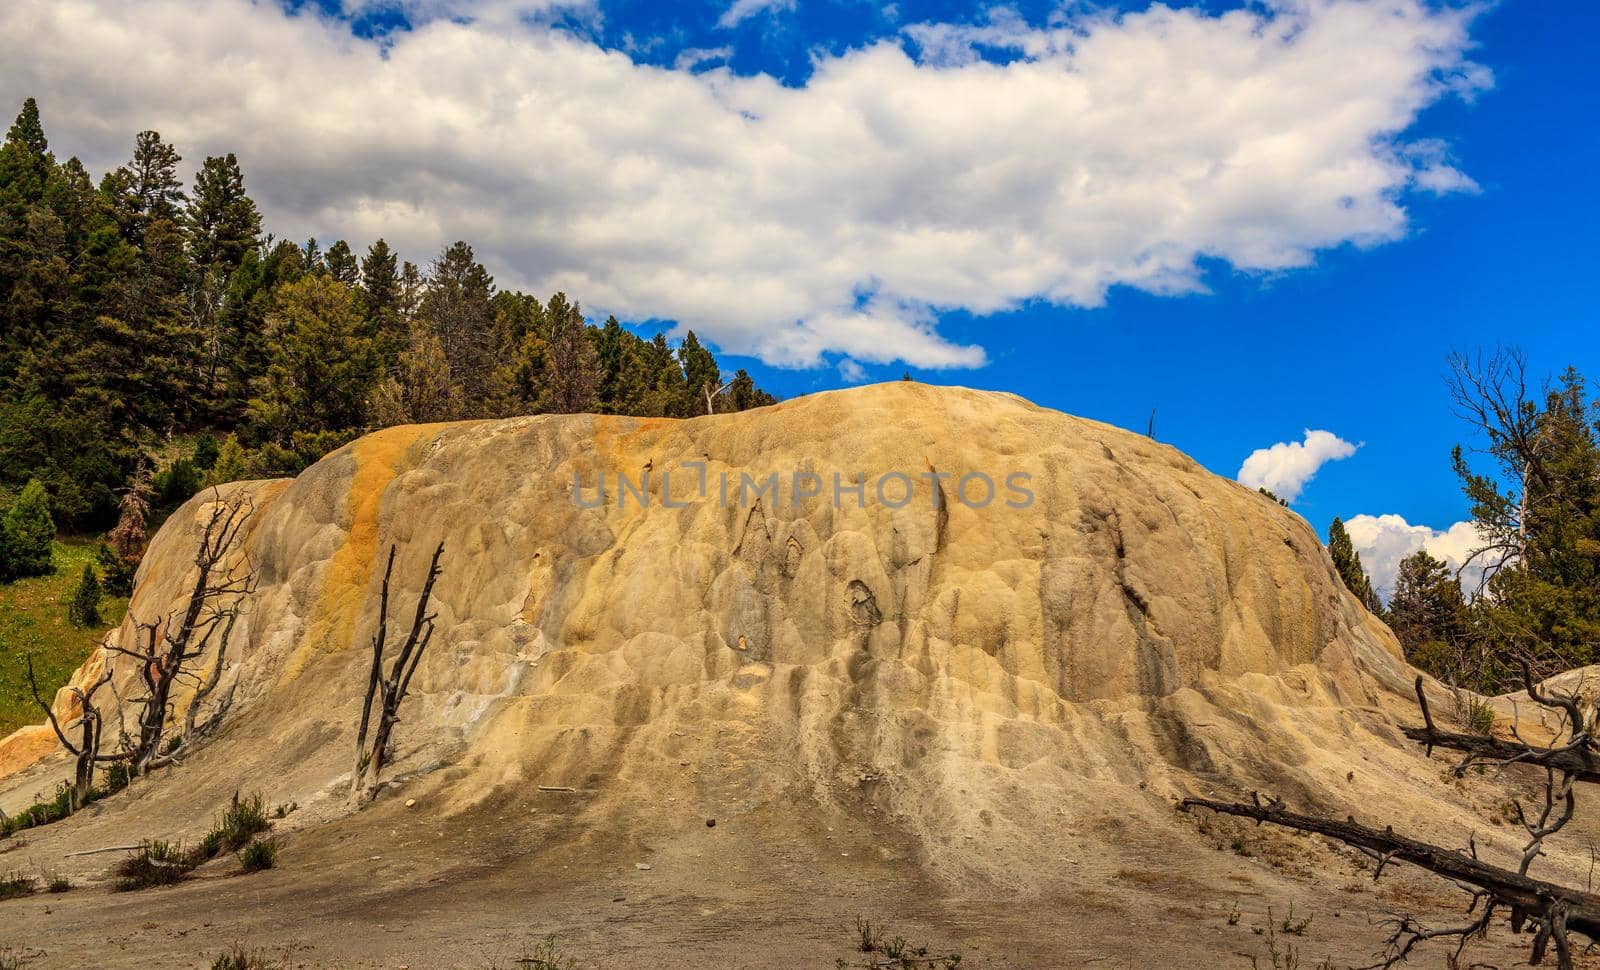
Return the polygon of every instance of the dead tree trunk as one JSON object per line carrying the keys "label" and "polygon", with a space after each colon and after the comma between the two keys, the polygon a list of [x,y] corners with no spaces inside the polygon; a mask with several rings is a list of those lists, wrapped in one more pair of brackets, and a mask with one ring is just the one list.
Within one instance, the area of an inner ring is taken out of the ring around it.
{"label": "dead tree trunk", "polygon": [[[56,715],[52,704],[46,702],[40,695],[31,653],[26,660],[27,679],[33,699],[44,712],[53,730],[61,743],[76,759],[70,806],[73,812],[86,805],[92,796],[95,769],[100,762],[113,762],[127,759],[128,753],[101,754],[102,719],[97,706],[93,700],[95,693],[112,679],[110,672],[105,672],[88,687],[69,687],[82,709],[76,721],[63,726]],[[79,731],[79,741],[75,744],[67,737],[66,729],[76,726]]]}
{"label": "dead tree trunk", "polygon": [[[412,676],[433,635],[436,615],[426,611],[433,587],[441,571],[439,564],[444,548],[442,541],[433,554],[408,635],[385,675],[383,670],[386,650],[388,604],[396,547],[391,546],[381,587],[379,625],[372,641],[372,656],[367,687],[357,734],[357,749],[350,796],[353,802],[362,801],[374,794],[382,770],[388,758],[393,728],[398,721],[398,710],[407,693]],[[379,701],[377,729],[371,730],[374,699]]]}
{"label": "dead tree trunk", "polygon": [[172,760],[160,750],[167,723],[172,716],[172,690],[181,678],[195,679],[187,665],[203,655],[213,635],[221,633],[212,681],[196,683],[196,698],[191,705],[189,721],[193,720],[196,705],[210,693],[225,661],[227,643],[247,596],[255,590],[256,574],[242,553],[230,562],[242,530],[253,511],[253,504],[246,495],[214,503],[195,556],[196,576],[183,612],[162,620],[134,624],[143,637],[134,649],[108,643],[107,650],[134,658],[138,663],[138,673],[145,690],[138,720],[138,735],[129,742],[134,769],[143,772]]}

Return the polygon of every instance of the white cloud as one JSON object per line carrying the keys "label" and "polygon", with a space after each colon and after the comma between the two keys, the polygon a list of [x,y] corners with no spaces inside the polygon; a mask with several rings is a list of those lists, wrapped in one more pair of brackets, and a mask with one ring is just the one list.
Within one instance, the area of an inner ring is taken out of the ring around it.
{"label": "white cloud", "polygon": [[841,359],[837,366],[841,379],[850,384],[859,384],[865,382],[868,376],[864,367],[856,361],[849,358]]}
{"label": "white cloud", "polygon": [[729,46],[724,46],[713,48],[687,48],[681,51],[674,60],[674,69],[679,70],[690,70],[717,62],[724,62],[732,56],[733,48]]}
{"label": "white cloud", "polygon": [[941,337],[934,323],[944,309],[987,315],[1033,300],[1092,308],[1116,285],[1169,295],[1198,290],[1201,255],[1252,272],[1307,266],[1321,248],[1395,240],[1407,231],[1404,193],[1465,187],[1441,152],[1413,152],[1403,133],[1429,103],[1484,87],[1486,72],[1465,60],[1470,12],[1424,0],[1285,0],[1218,15],[1161,6],[1130,15],[1090,14],[1041,30],[998,14],[982,43],[1016,49],[1019,57],[1001,65],[960,55],[958,31],[914,57],[897,38],[815,58],[802,87],[718,68],[694,72],[649,66],[526,16],[550,5],[509,0],[407,0],[424,25],[374,42],[352,37],[345,24],[251,0],[6,0],[0,4],[0,104],[38,95],[54,146],[101,171],[126,159],[136,130],[156,127],[195,165],[207,154],[235,151],[274,231],[293,237],[347,238],[361,246],[380,235],[420,262],[457,237],[470,240],[502,285],[575,294],[593,312],[679,321],[725,350],[788,366],[817,366],[836,355],[929,368],[979,366],[985,351]]}
{"label": "white cloud", "polygon": [[1265,488],[1287,502],[1295,502],[1304,487],[1325,463],[1350,457],[1359,447],[1328,431],[1306,429],[1303,441],[1279,443],[1253,451],[1243,463],[1237,476],[1239,482],[1251,488]]}
{"label": "white cloud", "polygon": [[1469,521],[1458,522],[1443,530],[1435,530],[1423,525],[1411,525],[1401,515],[1389,514],[1376,516],[1361,514],[1344,521],[1352,543],[1381,598],[1386,602],[1392,595],[1400,561],[1421,549],[1448,564],[1453,571],[1460,570],[1463,591],[1469,596],[1475,593],[1484,570],[1492,563],[1481,556],[1463,571],[1462,566],[1486,542],[1475,524]]}
{"label": "white cloud", "polygon": [[748,18],[764,11],[793,10],[796,0],[735,0],[718,19],[718,27],[731,28]]}

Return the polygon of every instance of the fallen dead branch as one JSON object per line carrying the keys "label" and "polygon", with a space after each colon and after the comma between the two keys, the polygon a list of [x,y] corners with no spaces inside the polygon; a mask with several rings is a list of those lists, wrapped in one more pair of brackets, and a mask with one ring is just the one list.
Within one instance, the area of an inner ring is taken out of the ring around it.
{"label": "fallen dead branch", "polygon": [[1434,722],[1419,675],[1415,687],[1424,725],[1403,729],[1406,736],[1426,747],[1459,751],[1465,756],[1452,770],[1458,778],[1473,768],[1502,769],[1522,764],[1543,771],[1542,802],[1528,809],[1519,799],[1512,802],[1515,818],[1529,836],[1515,871],[1479,860],[1475,842],[1469,839],[1467,851],[1454,850],[1357,823],[1352,816],[1343,821],[1290,811],[1279,798],[1264,802],[1253,792],[1250,803],[1186,797],[1179,805],[1184,812],[1198,808],[1324,836],[1356,849],[1376,862],[1374,878],[1380,878],[1390,861],[1406,862],[1449,880],[1469,893],[1468,923],[1431,930],[1410,916],[1398,917],[1375,968],[1389,968],[1402,961],[1421,943],[1448,938],[1457,944],[1448,961],[1453,967],[1470,941],[1484,934],[1497,914],[1505,914],[1514,933],[1531,923],[1535,929],[1528,962],[1538,966],[1552,950],[1559,970],[1573,967],[1573,946],[1568,933],[1577,933],[1600,944],[1600,895],[1528,876],[1529,868],[1542,853],[1545,840],[1563,829],[1576,811],[1575,783],[1600,781],[1594,723],[1586,717],[1577,697],[1541,693],[1526,664],[1522,665],[1528,697],[1545,709],[1560,714],[1560,725],[1547,745],[1530,744],[1512,726],[1510,739],[1440,730]]}

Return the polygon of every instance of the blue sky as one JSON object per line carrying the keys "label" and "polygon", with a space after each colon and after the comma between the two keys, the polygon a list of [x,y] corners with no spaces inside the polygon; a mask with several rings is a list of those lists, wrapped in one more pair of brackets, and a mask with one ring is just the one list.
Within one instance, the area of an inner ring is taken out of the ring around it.
{"label": "blue sky", "polygon": [[381,235],[419,263],[456,238],[469,239],[503,285],[566,292],[645,331],[693,329],[780,396],[899,376],[1013,391],[1045,405],[1142,431],[1154,407],[1157,436],[1232,477],[1252,453],[1317,432],[1324,463],[1284,447],[1253,459],[1299,492],[1292,504],[1322,531],[1335,514],[1361,523],[1356,542],[1382,570],[1420,544],[1452,559],[1471,541],[1448,453],[1462,435],[1441,380],[1448,351],[1518,343],[1541,374],[1572,364],[1600,379],[1595,178],[1600,78],[1592,53],[1600,12],[1593,3],[1513,2],[1471,7],[1420,0],[1274,0],[1268,3],[1126,4],[722,0],[669,4],[621,0],[177,0],[13,0],[0,9],[0,96],[38,96],[54,147],[100,171],[126,158],[133,131],[159,128],[189,160],[234,151],[277,232],[364,245]]}

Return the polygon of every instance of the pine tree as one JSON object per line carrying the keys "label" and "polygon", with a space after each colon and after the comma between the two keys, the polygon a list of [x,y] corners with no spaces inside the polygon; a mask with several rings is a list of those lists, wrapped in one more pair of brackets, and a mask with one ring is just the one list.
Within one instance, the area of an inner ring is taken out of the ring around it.
{"label": "pine tree", "polygon": [[1370,582],[1341,519],[1335,516],[1330,526],[1328,548],[1336,570],[1346,586],[1368,610],[1376,613],[1382,610]]}
{"label": "pine tree", "polygon": [[0,150],[0,381],[12,380],[25,366],[29,356],[40,353],[49,308],[67,268],[64,233],[54,213],[43,203],[57,170],[43,130],[35,100],[28,98]]}
{"label": "pine tree", "polygon": [[368,250],[361,264],[360,290],[368,327],[368,335],[373,338],[384,370],[391,369],[400,353],[408,343],[408,319],[402,308],[401,280],[397,267],[397,257],[384,240],[379,238]]}
{"label": "pine tree", "polygon": [[462,389],[463,405],[471,417],[483,413],[492,391],[493,356],[496,315],[492,303],[494,292],[493,279],[475,259],[472,248],[464,242],[457,242],[446,249],[434,262],[418,312],[428,330],[440,343],[453,376]]}
{"label": "pine tree", "polygon": [[73,626],[82,628],[96,626],[102,622],[99,607],[102,596],[102,587],[93,565],[86,563],[79,581],[70,595],[68,606],[68,617]]}
{"label": "pine tree", "polygon": [[594,411],[600,370],[593,343],[579,307],[567,301],[564,293],[557,293],[550,300],[546,310],[549,326],[547,379],[540,401],[542,410],[554,413],[578,413]]}
{"label": "pine tree", "polygon": [[249,406],[249,422],[256,440],[293,448],[296,433],[333,432],[357,428],[363,423],[366,399],[376,375],[376,360],[371,341],[363,336],[364,324],[356,297],[349,288],[326,275],[311,274],[283,287],[278,293],[278,308],[269,318],[269,353],[267,375],[260,394]]}
{"label": "pine tree", "polygon": [[53,545],[55,528],[50,512],[49,498],[42,484],[36,478],[28,483],[0,520],[0,581],[8,582],[20,578],[47,574],[53,570]]}
{"label": "pine tree", "polygon": [[1543,673],[1600,661],[1600,437],[1593,419],[1600,402],[1590,401],[1584,376],[1570,367],[1540,399],[1528,391],[1520,352],[1500,352],[1476,369],[1460,356],[1452,359],[1457,375],[1452,387],[1459,412],[1471,415],[1488,442],[1486,452],[1496,467],[1487,475],[1473,470],[1458,445],[1453,460],[1485,546],[1477,561],[1489,567],[1488,596],[1479,599],[1476,608],[1480,625],[1493,633],[1509,684],[1518,676],[1514,658],[1532,658]]}
{"label": "pine tree", "polygon": [[369,419],[379,427],[453,420],[460,416],[462,408],[459,385],[452,379],[449,365],[439,340],[420,326],[413,330],[408,348],[400,354],[392,371],[374,388],[369,407]]}
{"label": "pine tree", "polygon": [[312,237],[307,240],[300,252],[300,257],[304,272],[308,274],[323,274],[327,271],[322,251],[316,238]]}
{"label": "pine tree", "polygon": [[181,157],[172,146],[163,141],[158,132],[148,130],[138,133],[133,157],[129,163],[118,171],[116,179],[108,179],[108,184],[117,197],[114,201],[127,237],[134,245],[143,247],[146,232],[155,222],[164,221],[175,225],[182,220],[185,195],[176,170]]}
{"label": "pine tree", "polygon": [[0,195],[32,203],[41,198],[55,164],[49,148],[35,98],[29,97],[24,102],[18,116],[8,131],[3,148],[0,148]]}
{"label": "pine tree", "polygon": [[771,405],[777,403],[774,397],[756,386],[752,377],[743,369],[739,369],[729,386],[726,396],[729,410],[737,412]]}
{"label": "pine tree", "polygon": [[348,243],[341,239],[328,249],[324,261],[328,274],[337,281],[351,288],[357,287],[361,280],[360,265]]}
{"label": "pine tree", "polygon": [[688,396],[683,372],[663,333],[658,332],[642,348],[642,367],[647,388],[641,409],[644,416],[684,417],[690,416],[693,399]]}
{"label": "pine tree", "polygon": [[255,203],[246,193],[242,173],[234,155],[207,157],[197,174],[191,199],[184,213],[183,224],[187,235],[189,255],[196,268],[221,267],[217,275],[225,281],[257,245],[261,230],[261,218]]}
{"label": "pine tree", "polygon": [[686,399],[689,403],[689,414],[709,414],[711,406],[707,400],[708,393],[714,395],[721,387],[719,368],[712,353],[701,345],[693,330],[687,332],[678,352],[679,363],[684,375]]}
{"label": "pine tree", "polygon": [[1394,590],[1385,619],[1404,649],[1409,662],[1455,683],[1467,672],[1461,667],[1467,610],[1459,583],[1445,563],[1433,557],[1424,549],[1400,561]]}

